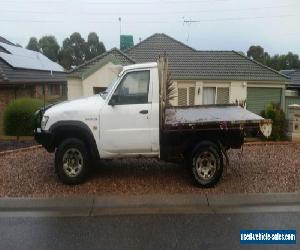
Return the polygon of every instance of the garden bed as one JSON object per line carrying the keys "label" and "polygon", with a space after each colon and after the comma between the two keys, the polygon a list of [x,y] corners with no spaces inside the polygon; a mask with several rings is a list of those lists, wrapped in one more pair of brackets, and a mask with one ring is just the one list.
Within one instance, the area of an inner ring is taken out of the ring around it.
{"label": "garden bed", "polygon": [[17,149],[30,147],[38,144],[36,142],[34,139],[18,140],[6,140],[0,139],[0,152],[8,150],[12,150]]}
{"label": "garden bed", "polygon": [[231,165],[226,170],[219,184],[213,188],[205,189],[197,187],[194,183],[189,170],[181,165],[165,163],[154,160],[116,160],[104,162],[94,170],[92,174],[84,184],[75,186],[68,186],[61,183],[57,178],[54,171],[54,155],[47,153],[42,147],[26,151],[1,155],[0,168],[0,197],[57,197],[120,194],[142,194],[165,193],[171,194],[178,193],[214,193],[218,194],[227,193],[253,193],[276,192],[300,192],[300,144],[275,144],[273,145],[245,145],[243,150],[230,150],[229,154]]}

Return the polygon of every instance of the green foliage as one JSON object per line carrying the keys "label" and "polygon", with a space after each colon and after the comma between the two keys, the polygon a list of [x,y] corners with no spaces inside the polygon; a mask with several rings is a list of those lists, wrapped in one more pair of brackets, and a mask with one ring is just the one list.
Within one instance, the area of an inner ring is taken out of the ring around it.
{"label": "green foliage", "polygon": [[298,68],[300,67],[300,63],[299,56],[296,54],[291,53],[293,52],[288,52],[288,54],[281,55],[275,54],[274,56],[270,56],[267,52],[265,52],[263,47],[259,46],[250,46],[249,50],[247,52],[247,56],[267,66],[279,71],[279,70],[292,69]]}
{"label": "green foliage", "polygon": [[267,52],[264,51],[264,48],[258,45],[259,46],[253,46],[255,45],[251,46],[250,46],[249,50],[247,52],[247,56],[259,62],[264,63],[265,63],[265,62],[269,56]]}
{"label": "green foliage", "polygon": [[87,41],[87,46],[86,59],[89,60],[105,52],[106,50],[104,45],[103,42],[99,41],[99,37],[98,36],[95,32],[90,32],[92,33],[89,33]]}
{"label": "green foliage", "polygon": [[[71,69],[72,66],[77,66],[83,63],[86,59],[87,45],[85,41],[78,32],[74,32],[70,37],[65,39],[63,42],[63,46],[60,53],[60,57],[62,66],[67,69]],[[68,58],[66,59],[68,60],[64,60],[64,57]]]}
{"label": "green foliage", "polygon": [[40,51],[51,60],[55,62],[59,61],[58,60],[58,55],[60,47],[55,37],[50,35],[51,36],[45,36],[40,39],[39,42]]}
{"label": "green foliage", "polygon": [[3,115],[4,114],[0,113],[0,135],[2,135],[4,131],[3,130]]}
{"label": "green foliage", "polygon": [[285,139],[285,134],[286,124],[285,115],[283,111],[278,104],[270,104],[261,112],[261,116],[267,119],[271,119],[273,122],[272,127],[272,131],[271,135],[269,139],[271,140],[275,140],[276,141]]}
{"label": "green foliage", "polygon": [[36,37],[31,37],[29,41],[27,47],[26,45],[26,49],[27,49],[39,52],[40,50],[39,42],[38,41]]}
{"label": "green foliage", "polygon": [[33,133],[35,122],[35,118],[34,114],[36,110],[43,106],[43,101],[38,99],[25,98],[22,98],[11,101],[5,110],[3,118],[4,132],[7,135],[19,136],[23,136],[32,135]]}
{"label": "green foliage", "polygon": [[70,37],[65,39],[59,55],[59,61],[62,66],[67,69],[71,69],[73,66],[77,66],[105,52],[106,50],[104,45],[99,39],[98,35],[94,32],[89,33],[87,41],[77,32],[74,32]]}
{"label": "green foliage", "polygon": [[61,65],[66,69],[70,69],[75,66],[77,66],[105,52],[106,50],[104,44],[99,39],[98,35],[94,32],[89,33],[87,41],[77,32],[75,32],[63,40],[63,44],[61,48],[55,37],[51,35],[45,36],[39,39],[31,37],[26,48],[31,50],[40,52],[46,56],[52,61],[57,62]]}

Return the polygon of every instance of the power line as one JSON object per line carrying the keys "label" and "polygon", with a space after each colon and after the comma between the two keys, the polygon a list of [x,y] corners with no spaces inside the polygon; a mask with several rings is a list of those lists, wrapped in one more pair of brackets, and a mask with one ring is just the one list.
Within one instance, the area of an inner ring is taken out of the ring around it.
{"label": "power line", "polygon": [[296,14],[283,15],[271,16],[263,16],[249,17],[245,17],[227,18],[221,18],[211,19],[193,20],[185,20],[182,22],[187,23],[197,23],[213,21],[234,21],[245,20],[260,19],[275,18],[279,18],[290,17],[299,16],[300,14],[300,13],[296,13]]}
{"label": "power line", "polygon": [[[86,4],[95,5],[153,5],[155,1],[106,1],[95,1],[91,0],[89,1],[83,0],[79,0],[71,3],[74,4],[83,4],[88,5]],[[235,0],[157,0],[156,3],[169,5],[182,4],[208,4],[233,1]],[[38,1],[38,0],[23,1],[9,0],[10,1],[1,0],[1,4],[22,4],[27,5],[32,3],[33,4],[54,4],[69,3],[69,1],[57,0]],[[297,0],[293,0],[297,2],[299,1]],[[268,1],[272,1],[274,0],[270,0]]]}
{"label": "power line", "polygon": [[[75,4],[78,3],[96,5],[153,5],[153,1],[86,1],[82,0],[80,1],[76,1]],[[181,0],[177,1],[165,0],[157,0],[156,3],[165,4],[171,5],[178,4],[186,4],[191,3],[189,4],[196,3],[204,3],[211,4],[212,2],[220,2],[231,1],[233,0]],[[55,1],[33,1],[35,0],[29,1],[16,1],[13,0],[9,1],[1,1],[1,4],[26,4],[26,5],[31,3],[36,4],[53,4],[62,3],[66,3],[69,1],[59,1],[53,0]]]}
{"label": "power line", "polygon": [[[194,23],[222,21],[231,21],[250,20],[259,19],[278,18],[282,18],[299,16],[300,14],[300,13],[296,13],[294,14],[281,15],[271,16],[266,16],[244,17],[222,18],[210,19],[188,20],[186,19],[182,21],[185,23]],[[66,20],[28,20],[22,19],[24,20],[10,19],[0,19],[0,22],[14,22],[18,23],[21,22],[42,23],[66,23]],[[150,20],[134,20],[130,21],[126,21],[123,23],[155,23],[159,24],[166,23],[182,23],[179,21],[166,21],[160,20],[162,21],[156,20],[158,21]],[[84,23],[117,23],[117,21],[111,20],[110,21],[104,20],[84,20],[84,22]],[[83,23],[81,22],[83,22],[82,20],[74,20]],[[73,23],[75,21],[73,20],[69,21]]]}
{"label": "power line", "polygon": [[[152,13],[148,12],[115,12],[80,12],[76,11],[76,12],[71,11],[72,14],[83,15],[89,15],[116,16],[123,16],[127,15],[134,16],[142,16],[147,15],[151,16],[156,15],[169,15],[180,14],[201,13],[229,12],[233,12],[237,11],[238,12],[243,11],[262,10],[273,9],[289,7],[300,7],[300,4],[297,4],[293,5],[283,5],[275,6],[255,7],[251,8],[231,9],[216,9],[210,10],[178,11],[174,11],[166,13],[160,12],[156,12]],[[37,11],[11,10],[2,10],[3,13],[17,13],[40,14],[59,14],[66,15],[66,11]]]}

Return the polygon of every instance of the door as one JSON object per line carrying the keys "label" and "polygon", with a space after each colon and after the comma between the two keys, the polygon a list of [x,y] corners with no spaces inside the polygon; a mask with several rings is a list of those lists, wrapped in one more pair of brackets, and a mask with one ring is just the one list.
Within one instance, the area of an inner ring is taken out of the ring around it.
{"label": "door", "polygon": [[246,102],[247,106],[247,109],[257,114],[259,114],[264,110],[266,106],[272,103],[277,104],[281,104],[281,89],[279,88],[273,88],[253,87],[248,87],[247,90],[247,98]]}
{"label": "door", "polygon": [[100,117],[100,148],[104,153],[121,154],[141,154],[151,152],[151,104],[149,100],[150,70],[142,70],[140,71],[133,71],[126,73],[115,90],[108,103],[101,112]]}

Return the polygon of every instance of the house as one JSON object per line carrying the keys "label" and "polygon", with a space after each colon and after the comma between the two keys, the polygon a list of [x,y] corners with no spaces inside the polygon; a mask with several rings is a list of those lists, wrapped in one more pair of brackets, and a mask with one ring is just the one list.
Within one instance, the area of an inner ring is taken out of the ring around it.
{"label": "house", "polygon": [[289,109],[288,111],[288,106],[294,104],[299,104],[300,106],[300,69],[292,69],[290,70],[281,70],[280,73],[290,77],[290,81],[287,87],[288,90],[286,92],[285,111],[286,116],[288,119]]}
{"label": "house", "polygon": [[68,72],[67,79],[68,77],[68,99],[70,100],[75,99],[82,96],[90,96],[98,93],[105,90],[115,77],[116,78],[120,71],[122,66],[136,63],[125,54],[117,48],[112,49],[90,60]]}
{"label": "house", "polygon": [[288,82],[289,78],[284,75],[245,56],[241,53],[234,51],[200,51],[190,47],[164,34],[154,34],[126,51],[125,53],[138,63],[155,61],[159,55],[167,54],[169,61],[169,68],[171,73],[171,77],[177,89],[177,97],[174,101],[174,105],[224,104],[225,103],[246,102],[247,108],[255,113],[259,113],[263,110],[265,106],[272,102],[279,103],[284,107],[285,95],[285,89]]}
{"label": "house", "polygon": [[64,69],[59,65],[40,53],[15,46],[14,44],[1,37],[0,38],[0,113],[2,113],[8,103],[13,99],[21,97],[26,97],[39,98],[49,102],[66,98],[67,93],[66,83],[67,83]]}
{"label": "house", "polygon": [[293,69],[289,70],[281,70],[280,73],[285,75],[289,77],[290,77],[290,82],[287,87],[289,89],[299,91],[300,89],[300,69]]}
{"label": "house", "polygon": [[190,47],[179,41],[165,34],[154,34],[129,49],[122,52],[117,49],[112,50],[103,54],[70,72],[68,76],[68,91],[71,99],[80,96],[87,96],[97,92],[96,87],[106,88],[108,84],[117,74],[112,68],[116,64],[125,65],[135,63],[155,62],[160,55],[167,55],[169,62],[169,67],[172,80],[177,90],[176,97],[171,104],[176,105],[194,105],[209,104],[242,103],[246,102],[247,108],[254,112],[259,113],[271,102],[280,104],[284,108],[286,86],[289,81],[288,77],[251,59],[236,51],[200,51]]}

